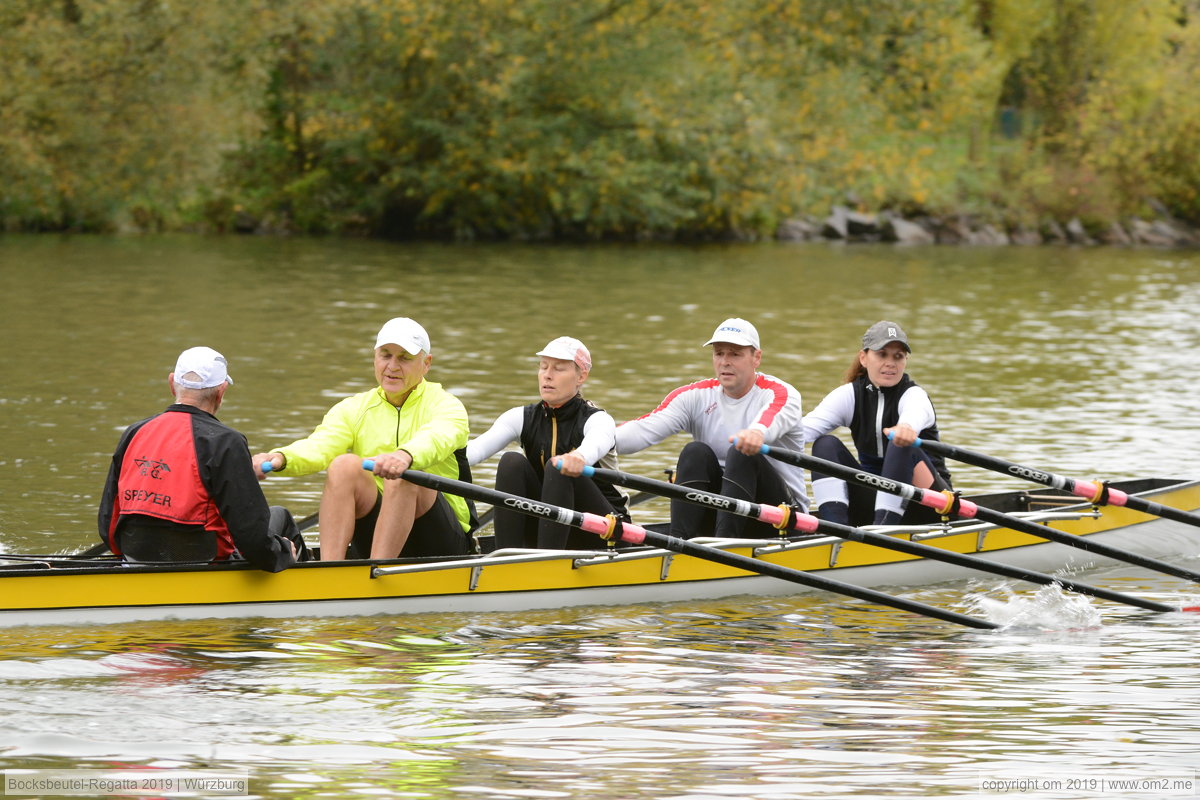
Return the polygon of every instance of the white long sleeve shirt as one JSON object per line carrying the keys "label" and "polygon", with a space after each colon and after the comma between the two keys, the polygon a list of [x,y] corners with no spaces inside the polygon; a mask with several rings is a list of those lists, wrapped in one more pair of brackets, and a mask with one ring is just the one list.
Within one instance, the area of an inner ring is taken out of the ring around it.
{"label": "white long sleeve shirt", "polygon": [[[499,416],[489,430],[469,442],[466,451],[468,464],[473,466],[487,459],[514,442],[519,441],[523,430],[525,407],[519,406],[508,410]],[[604,411],[595,411],[584,421],[583,438],[576,451],[586,464],[594,465],[614,447],[616,424],[611,415]]]}
{"label": "white long sleeve shirt", "polygon": [[[726,394],[716,379],[701,380],[674,390],[650,413],[622,424],[616,428],[616,446],[618,455],[637,452],[679,433],[689,433],[697,441],[707,444],[714,452],[723,468],[730,437],[747,428],[763,431],[765,444],[802,452],[805,443],[800,393],[788,383],[769,375],[757,373],[752,389],[740,398],[733,398]],[[772,465],[784,479],[798,504],[807,509],[808,502],[804,472],[801,468],[773,461]]]}
{"label": "white long sleeve shirt", "polygon": [[[856,402],[852,383],[844,383],[833,390],[810,412],[803,417],[802,423],[805,439],[810,442],[841,427],[849,428],[854,418]],[[908,424],[917,434],[935,424],[935,411],[928,395],[922,387],[913,385],[899,398],[897,408],[899,415],[897,424]],[[884,452],[881,420],[877,420],[874,429],[878,453]],[[881,401],[878,405],[878,413],[882,415],[885,404]]]}

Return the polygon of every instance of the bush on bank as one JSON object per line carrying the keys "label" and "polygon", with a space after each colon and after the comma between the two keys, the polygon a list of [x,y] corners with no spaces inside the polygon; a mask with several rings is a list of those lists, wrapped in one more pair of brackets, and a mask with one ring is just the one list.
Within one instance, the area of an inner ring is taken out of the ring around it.
{"label": "bush on bank", "polygon": [[332,232],[405,237],[561,239],[768,237],[789,219],[823,218],[849,195],[861,211],[888,210],[900,219],[974,219],[1006,232],[1078,224],[1095,234],[1117,221],[1165,214],[1200,224],[1200,68],[1200,1],[1186,0],[878,0],[867,12],[838,0],[678,0],[445,0],[209,0],[199,3],[9,0],[0,11],[0,225],[7,230],[204,229],[222,231]]}

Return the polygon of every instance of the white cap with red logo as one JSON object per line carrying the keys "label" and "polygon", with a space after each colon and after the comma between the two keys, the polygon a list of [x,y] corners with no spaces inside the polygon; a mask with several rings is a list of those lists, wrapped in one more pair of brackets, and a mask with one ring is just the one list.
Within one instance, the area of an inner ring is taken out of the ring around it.
{"label": "white cap with red logo", "polygon": [[563,336],[555,339],[548,343],[537,355],[566,360],[573,362],[584,371],[590,371],[592,364],[590,353],[584,344],[579,340],[572,337]]}

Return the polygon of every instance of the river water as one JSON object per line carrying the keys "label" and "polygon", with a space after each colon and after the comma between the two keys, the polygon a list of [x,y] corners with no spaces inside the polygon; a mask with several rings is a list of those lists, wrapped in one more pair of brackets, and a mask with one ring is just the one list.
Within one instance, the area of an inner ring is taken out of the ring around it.
{"label": "river water", "polygon": [[[7,769],[201,768],[247,772],[256,797],[568,798],[1137,797],[1199,796],[1200,680],[1196,676],[1196,615],[1161,615],[1063,598],[989,580],[898,591],[912,599],[975,613],[1035,609],[1037,622],[983,634],[823,595],[481,615],[192,622],[0,629],[0,767]],[[797,385],[808,409],[839,382],[866,326],[883,317],[903,324],[914,346],[909,371],[935,398],[944,440],[1025,464],[1085,478],[1200,476],[1194,355],[1200,342],[1200,255],[1150,250],[912,248],[785,245],[535,247],[406,245],[364,241],[173,237],[134,238],[4,237],[0,247],[0,551],[51,552],[93,544],[96,504],[110,453],[123,427],[167,405],[165,377],[182,348],[205,343],[228,355],[235,380],[220,416],[263,450],[306,434],[335,400],[371,385],[370,347],[379,325],[390,316],[412,315],[428,327],[436,359],[430,375],[464,399],[477,433],[506,408],[535,399],[535,350],[557,335],[575,335],[590,345],[596,363],[586,393],[622,420],[647,411],[676,385],[711,374],[703,342],[727,315],[750,318],[763,334],[764,369]],[[1186,582],[1136,569],[1089,574],[1088,582],[1173,602],[1200,597]],[[301,515],[316,509],[320,479],[268,480],[267,495]],[[654,476],[672,464],[678,441],[621,460],[623,470]],[[999,475],[959,466],[956,483],[964,490],[1016,488]],[[663,519],[665,503],[638,507],[638,521]],[[475,477],[490,486],[491,464]]]}

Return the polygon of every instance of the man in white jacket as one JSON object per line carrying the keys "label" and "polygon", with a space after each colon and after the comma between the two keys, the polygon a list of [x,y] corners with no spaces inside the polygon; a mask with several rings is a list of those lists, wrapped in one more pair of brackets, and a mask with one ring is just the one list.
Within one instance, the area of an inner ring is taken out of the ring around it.
{"label": "man in white jacket", "polygon": [[[807,510],[804,470],[770,460],[760,453],[764,444],[800,451],[804,448],[800,394],[792,385],[757,371],[763,355],[757,329],[744,319],[730,318],[721,323],[704,346],[711,346],[715,378],[698,381],[673,390],[652,412],[617,427],[617,454],[635,453],[678,433],[691,433],[693,440],[681,450],[674,477],[677,484],[763,504],[789,504]],[[761,538],[776,535],[774,529],[764,523],[679,500],[671,500],[671,534],[684,539],[712,535],[737,538]]]}

